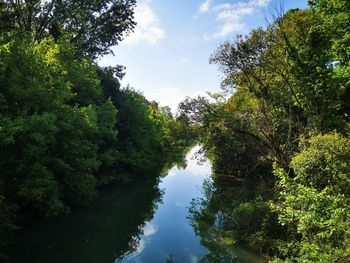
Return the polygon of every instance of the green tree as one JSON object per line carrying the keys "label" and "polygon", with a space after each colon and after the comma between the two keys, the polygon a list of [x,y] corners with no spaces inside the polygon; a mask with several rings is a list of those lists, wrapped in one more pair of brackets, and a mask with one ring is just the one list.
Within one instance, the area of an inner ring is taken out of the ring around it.
{"label": "green tree", "polygon": [[29,32],[34,39],[40,41],[49,36],[53,37],[57,42],[60,37],[63,37],[76,46],[80,54],[90,55],[94,57],[111,52],[110,47],[119,43],[123,37],[132,31],[135,25],[133,19],[136,0],[86,0],[82,1],[60,0],[42,1],[38,0],[20,1],[7,0],[0,2],[0,31],[2,35],[12,36]]}
{"label": "green tree", "polygon": [[151,170],[161,163],[162,157],[158,154],[162,152],[162,143],[165,124],[161,113],[157,106],[147,101],[143,95],[129,88],[127,88],[121,91],[119,101],[117,102],[118,114],[118,150],[120,153],[120,164],[122,170],[141,171]]}
{"label": "green tree", "polygon": [[96,133],[96,143],[98,146],[97,158],[101,163],[98,174],[98,178],[100,179],[100,183],[107,183],[111,180],[116,180],[118,172],[116,168],[118,163],[117,138],[118,133],[117,128],[117,111],[110,99],[109,98],[106,102],[97,108],[97,125],[98,129]]}
{"label": "green tree", "polygon": [[[209,60],[217,64],[224,75],[223,90],[230,95],[227,99],[216,95],[211,97],[217,101],[211,102],[204,98],[186,99],[180,106],[182,116],[197,125],[206,154],[213,162],[215,180],[223,179],[216,173],[223,173],[229,181],[245,178],[245,185],[253,179],[257,197],[240,200],[223,198],[231,190],[223,188],[216,190],[222,205],[216,206],[214,194],[197,216],[211,216],[213,223],[209,227],[196,218],[197,227],[206,233],[221,237],[226,235],[227,231],[237,231],[238,224],[245,226],[237,236],[241,236],[249,244],[259,244],[261,251],[280,257],[276,262],[347,262],[349,258],[349,208],[349,144],[347,136],[349,125],[349,5],[348,1],[331,1],[315,0],[310,2],[311,10],[291,10],[276,19],[264,29],[254,29],[246,36],[237,36],[235,40],[221,45]],[[277,163],[276,178],[272,178],[270,171],[272,159]],[[219,227],[215,220],[219,210],[225,224]],[[266,195],[269,189],[274,191],[275,195]],[[267,204],[269,199],[273,200],[270,210]],[[253,215],[257,217],[253,222],[248,221]]]}
{"label": "green tree", "polygon": [[[211,58],[211,62],[218,64],[225,76],[223,87],[228,88],[243,89],[257,99],[260,110],[264,115],[266,127],[259,127],[260,134],[255,131],[255,135],[263,139],[268,143],[272,153],[279,162],[287,166],[291,157],[298,149],[297,144],[300,134],[310,134],[320,131],[344,130],[346,118],[341,112],[345,93],[344,78],[339,76],[337,67],[332,67],[334,60],[331,50],[330,32],[323,26],[322,19],[316,14],[308,10],[291,10],[284,16],[273,22],[266,30],[260,29],[254,30],[246,37],[238,36],[234,42],[228,42],[222,45]],[[264,133],[263,138],[260,133]]]}
{"label": "green tree", "polygon": [[291,177],[284,169],[275,168],[275,173],[279,179],[279,200],[272,206],[278,214],[280,223],[291,229],[292,234],[288,243],[298,244],[298,249],[288,251],[286,248],[292,246],[283,244],[282,251],[283,256],[295,261],[314,262],[347,262],[350,258],[350,252],[349,248],[350,240],[350,209],[350,193],[349,189],[350,181],[350,140],[336,133],[316,136],[307,141],[303,147],[304,149],[292,159],[291,166],[294,170],[295,177]]}
{"label": "green tree", "polygon": [[[29,39],[15,40],[1,45],[0,54],[2,63],[0,69],[2,107],[1,116],[0,145],[1,159],[1,166],[4,185],[5,197],[15,200],[20,197],[22,206],[31,206],[42,215],[49,216],[64,212],[68,203],[87,203],[95,193],[95,173],[100,165],[96,155],[97,147],[92,141],[97,124],[94,119],[95,111],[92,107],[71,106],[70,101],[76,96],[71,92],[74,87],[74,80],[70,83],[67,64],[79,63],[76,59],[62,63],[61,56],[66,45],[55,44],[53,40],[44,40],[39,43]],[[92,73],[90,83],[96,82],[96,76]],[[85,63],[80,63],[83,68]]]}
{"label": "green tree", "polygon": [[340,112],[349,122],[350,118],[350,87],[348,81],[350,77],[350,14],[350,5],[349,1],[343,0],[332,0],[328,1],[322,0],[310,0],[309,3],[310,7],[322,18],[324,28],[330,32],[329,37],[333,47],[331,49],[333,58],[332,62],[338,76],[338,78],[342,78],[342,82],[341,84],[345,90],[343,97],[343,102],[341,106]]}

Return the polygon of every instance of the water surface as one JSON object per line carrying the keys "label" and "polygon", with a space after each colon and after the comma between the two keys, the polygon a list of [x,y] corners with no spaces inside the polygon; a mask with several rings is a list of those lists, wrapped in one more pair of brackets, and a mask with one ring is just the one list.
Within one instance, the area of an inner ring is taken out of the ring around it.
{"label": "water surface", "polygon": [[[185,170],[174,167],[167,172],[167,176],[157,181],[157,176],[147,179],[141,179],[134,183],[107,187],[93,204],[84,208],[75,209],[70,215],[48,222],[34,223],[23,228],[19,233],[16,241],[10,252],[11,262],[66,263],[100,263],[120,263],[163,263],[167,262],[188,263],[198,262],[208,254],[213,253],[212,248],[203,246],[203,238],[195,233],[189,218],[189,209],[192,200],[203,197],[202,183],[210,177],[211,170],[208,162],[201,165],[191,158],[195,149],[187,156],[187,166]],[[231,262],[262,262],[260,258],[240,247],[235,246],[230,252]]]}

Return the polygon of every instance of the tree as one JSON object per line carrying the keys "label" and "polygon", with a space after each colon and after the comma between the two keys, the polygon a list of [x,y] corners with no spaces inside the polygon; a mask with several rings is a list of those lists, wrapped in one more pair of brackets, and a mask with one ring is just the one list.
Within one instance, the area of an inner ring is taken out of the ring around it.
{"label": "tree", "polygon": [[106,54],[111,52],[110,47],[119,43],[123,37],[132,31],[135,25],[133,19],[136,0],[81,0],[77,1],[67,0],[52,0],[48,1],[34,0],[25,0],[19,1],[7,0],[0,2],[0,30],[1,34],[9,37],[16,35],[30,34],[35,40],[40,41],[51,35],[57,41],[62,37],[66,39],[77,47],[79,54],[89,55],[93,57]]}
{"label": "tree", "polygon": [[344,83],[345,79],[338,73],[338,69],[332,66],[334,61],[332,54],[329,31],[323,26],[322,19],[317,15],[308,10],[291,10],[284,16],[275,21],[266,30],[260,29],[254,30],[246,37],[239,36],[233,43],[228,42],[222,45],[211,58],[210,62],[218,64],[225,76],[222,84],[224,88],[231,88],[244,90],[258,100],[258,105],[267,125],[265,127],[260,125],[258,131],[253,131],[254,135],[264,139],[268,144],[277,161],[287,166],[291,157],[298,149],[298,139],[301,134],[311,134],[321,131],[344,130],[346,126],[346,119],[342,112],[346,91]]}
{"label": "tree", "polygon": [[157,105],[147,101],[143,95],[129,87],[120,91],[119,100],[115,103],[118,109],[118,141],[117,148],[120,154],[119,170],[123,171],[128,170],[128,171],[141,172],[148,171],[153,169],[161,163],[163,158],[160,154],[163,150],[162,146],[166,124],[163,115]]}
{"label": "tree", "polygon": [[332,134],[320,135],[313,137],[304,144],[303,150],[292,159],[291,166],[294,170],[294,177],[290,176],[285,170],[275,167],[275,173],[279,180],[279,186],[278,201],[271,206],[278,214],[280,223],[289,228],[294,235],[290,236],[289,244],[297,243],[299,248],[291,252],[286,249],[292,245],[284,244],[281,249],[284,253],[283,255],[288,261],[297,259],[304,262],[347,262],[350,258],[350,252],[349,248],[350,240],[349,224],[350,214],[350,176],[350,140],[338,134]]}
{"label": "tree", "polygon": [[342,84],[345,91],[343,95],[343,102],[341,106],[340,112],[348,122],[350,119],[350,87],[347,82],[350,75],[350,4],[348,0],[332,0],[328,1],[324,0],[310,0],[309,3],[310,7],[322,18],[325,29],[330,32],[329,37],[332,44],[333,66],[336,70],[337,77],[342,79]]}

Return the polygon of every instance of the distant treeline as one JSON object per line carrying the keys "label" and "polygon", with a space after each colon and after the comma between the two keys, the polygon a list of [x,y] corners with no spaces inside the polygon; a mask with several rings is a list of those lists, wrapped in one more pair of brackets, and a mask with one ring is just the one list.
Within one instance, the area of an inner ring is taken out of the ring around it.
{"label": "distant treeline", "polygon": [[185,149],[192,141],[193,133],[183,115],[175,121],[168,107],[161,107],[155,102],[148,102],[141,93],[129,87],[121,89],[119,81],[124,75],[122,66],[100,68],[95,62],[99,56],[111,53],[110,47],[119,43],[135,26],[133,19],[135,0],[103,0],[53,1],[0,1],[0,209],[0,246],[7,245],[12,230],[16,229],[28,216],[46,218],[61,214],[68,213],[72,206],[88,204],[95,197],[98,187],[109,182],[132,180],[137,177],[146,176],[152,171],[159,171],[172,152]]}
{"label": "distant treeline", "polygon": [[[214,183],[206,187],[206,199],[199,202],[194,202],[191,211],[193,225],[210,252],[202,262],[225,262],[225,256],[217,252],[221,244],[224,248],[221,252],[229,251],[228,247],[238,241],[242,241],[275,262],[350,262],[350,0],[310,0],[308,9],[281,11],[265,29],[260,28],[253,30],[246,36],[240,36],[221,45],[209,60],[219,66],[224,78],[222,85],[225,94],[212,94],[212,102],[202,97],[187,99],[181,104],[182,111],[193,123],[197,123],[206,154],[213,163]],[[203,220],[210,218],[212,223],[204,225]]]}

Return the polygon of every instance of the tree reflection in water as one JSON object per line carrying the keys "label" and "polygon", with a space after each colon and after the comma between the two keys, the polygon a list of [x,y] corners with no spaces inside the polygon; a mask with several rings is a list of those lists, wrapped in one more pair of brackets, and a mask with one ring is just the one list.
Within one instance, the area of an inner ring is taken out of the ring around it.
{"label": "tree reflection in water", "polygon": [[132,251],[136,250],[139,245],[139,237],[146,222],[151,220],[154,212],[157,208],[157,204],[161,201],[162,192],[158,188],[158,180],[154,178],[121,187],[108,187],[94,203],[88,207],[80,208],[73,211],[71,215],[45,223],[30,225],[21,230],[15,244],[11,249],[12,251],[11,256],[14,262],[33,262],[75,262],[111,262],[116,258],[122,258]]}
{"label": "tree reflection in water", "polygon": [[158,186],[160,178],[166,175],[169,169],[174,165],[181,167],[185,166],[186,149],[182,152],[177,152],[171,155],[168,162],[160,168],[161,172],[157,171],[150,175],[142,175],[138,181],[127,184],[111,185],[102,189],[99,197],[89,206],[74,209],[70,215],[48,221],[35,221],[22,228],[18,233],[14,244],[10,249],[9,253],[11,262],[29,262],[72,263],[81,262],[88,263],[121,261],[129,255],[141,248],[140,238],[143,234],[147,222],[151,221],[158,205],[161,201],[163,193]]}
{"label": "tree reflection in water", "polygon": [[229,262],[236,263],[255,263],[266,262],[266,259],[258,256],[241,245],[241,240],[238,235],[240,225],[234,225],[232,218],[232,211],[246,200],[251,198],[252,193],[248,192],[241,181],[230,182],[216,178],[216,180],[206,180],[203,185],[204,197],[193,200],[189,209],[189,216],[190,222],[197,235],[201,237],[201,244],[207,248],[209,252],[199,261],[202,263],[225,263]]}

